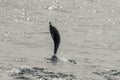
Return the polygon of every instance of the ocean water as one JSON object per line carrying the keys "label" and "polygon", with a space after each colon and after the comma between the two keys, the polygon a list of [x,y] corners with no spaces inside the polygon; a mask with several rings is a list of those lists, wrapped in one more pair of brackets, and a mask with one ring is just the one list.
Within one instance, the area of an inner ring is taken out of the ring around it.
{"label": "ocean water", "polygon": [[[64,79],[60,78],[62,80],[100,80],[120,80],[120,76],[119,72],[120,66],[120,28],[119,26],[120,22],[120,9],[119,11],[120,4],[120,0],[0,0],[0,80],[45,80],[37,76],[33,76],[27,74],[18,75],[21,69],[25,68],[30,69],[35,67],[42,68],[46,68],[50,71],[52,71],[56,74],[61,73],[74,75],[76,77],[71,79],[66,77]],[[54,50],[53,42],[51,36],[49,32],[49,26],[48,22],[50,22],[57,28],[60,33],[61,39],[60,47],[59,47],[57,55],[60,60],[60,62],[54,64],[48,61],[46,58],[50,58],[53,54],[53,48]],[[78,64],[71,63],[70,60],[74,61]],[[53,80],[60,80],[57,78],[50,78]],[[15,72],[17,75],[11,77]],[[27,78],[20,78],[20,77],[27,76]]]}

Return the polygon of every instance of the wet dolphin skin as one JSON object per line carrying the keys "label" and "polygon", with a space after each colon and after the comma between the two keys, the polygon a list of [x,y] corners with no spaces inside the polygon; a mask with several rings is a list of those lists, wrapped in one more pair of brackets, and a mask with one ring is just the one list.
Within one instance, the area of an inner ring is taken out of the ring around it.
{"label": "wet dolphin skin", "polygon": [[52,38],[54,42],[54,54],[51,59],[54,61],[57,61],[57,56],[56,55],[60,42],[60,36],[58,31],[51,23],[50,21],[49,23],[49,27]]}

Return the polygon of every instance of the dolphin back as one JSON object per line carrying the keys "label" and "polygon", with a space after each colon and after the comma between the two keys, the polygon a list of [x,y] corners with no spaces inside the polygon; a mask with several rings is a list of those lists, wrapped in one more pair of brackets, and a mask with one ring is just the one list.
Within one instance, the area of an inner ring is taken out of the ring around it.
{"label": "dolphin back", "polygon": [[51,25],[53,24],[49,23],[50,25],[49,26],[51,35],[54,42],[54,54],[56,54],[59,46],[60,44],[60,35],[57,29],[53,26]]}

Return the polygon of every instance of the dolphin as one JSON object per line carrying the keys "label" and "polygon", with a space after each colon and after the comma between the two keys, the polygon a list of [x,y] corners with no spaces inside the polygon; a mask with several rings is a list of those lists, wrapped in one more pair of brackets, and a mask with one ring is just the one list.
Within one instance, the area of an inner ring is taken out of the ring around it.
{"label": "dolphin", "polygon": [[52,38],[54,42],[54,54],[51,58],[52,61],[57,61],[58,59],[56,55],[57,53],[58,47],[59,49],[60,41],[60,35],[58,31],[51,23],[50,21],[49,24],[49,28],[51,35]]}

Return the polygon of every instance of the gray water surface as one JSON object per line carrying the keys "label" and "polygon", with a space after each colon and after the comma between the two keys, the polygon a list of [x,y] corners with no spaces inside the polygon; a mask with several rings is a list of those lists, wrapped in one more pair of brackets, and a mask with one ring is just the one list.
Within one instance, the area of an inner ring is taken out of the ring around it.
{"label": "gray water surface", "polygon": [[[120,0],[0,0],[0,80],[19,80],[9,75],[13,73],[19,73],[16,71],[20,68],[34,68],[32,67],[46,68],[57,73],[62,73],[75,75],[76,80],[120,80],[120,76],[119,72],[120,66],[120,28],[119,26],[120,22],[120,9],[119,11],[120,4]],[[48,63],[46,58],[50,58],[53,54],[53,42],[49,32],[49,21],[51,21],[54,26],[59,30],[61,37],[61,43],[57,54],[61,61],[56,64]],[[75,60],[78,64],[69,63],[68,60]],[[37,79],[33,77],[29,76],[28,80],[32,80]],[[114,72],[118,75],[113,75]],[[21,80],[25,80],[27,79],[19,79]]]}

